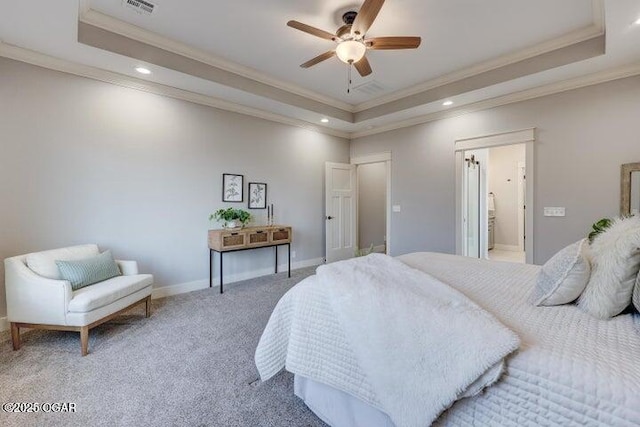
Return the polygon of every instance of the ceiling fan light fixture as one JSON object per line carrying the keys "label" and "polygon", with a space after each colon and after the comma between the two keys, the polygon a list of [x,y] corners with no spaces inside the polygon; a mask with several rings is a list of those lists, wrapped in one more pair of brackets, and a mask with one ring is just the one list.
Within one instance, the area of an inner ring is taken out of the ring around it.
{"label": "ceiling fan light fixture", "polygon": [[360,41],[354,40],[347,40],[338,44],[336,48],[336,54],[340,60],[345,63],[350,64],[355,63],[361,60],[364,56],[366,52],[366,47],[364,43]]}

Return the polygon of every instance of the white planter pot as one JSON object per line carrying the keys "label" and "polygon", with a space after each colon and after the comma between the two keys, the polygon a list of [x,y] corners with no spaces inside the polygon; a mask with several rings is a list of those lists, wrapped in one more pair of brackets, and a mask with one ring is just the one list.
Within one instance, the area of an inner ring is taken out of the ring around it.
{"label": "white planter pot", "polygon": [[224,227],[224,228],[229,229],[238,229],[242,228],[243,224],[238,220],[233,220],[225,222]]}

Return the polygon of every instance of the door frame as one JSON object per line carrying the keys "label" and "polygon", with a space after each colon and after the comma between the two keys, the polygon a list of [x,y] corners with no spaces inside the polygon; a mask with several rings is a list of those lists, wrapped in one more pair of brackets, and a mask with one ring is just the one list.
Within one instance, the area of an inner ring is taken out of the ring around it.
{"label": "door frame", "polygon": [[455,157],[456,189],[455,193],[456,215],[455,231],[456,235],[456,254],[463,255],[463,214],[462,210],[464,151],[485,148],[525,143],[526,160],[525,165],[527,177],[526,182],[526,203],[528,214],[526,216],[525,233],[527,237],[525,244],[526,263],[534,264],[534,214],[535,210],[534,189],[534,179],[535,127],[526,129],[459,139],[455,140]]}
{"label": "door frame", "polygon": [[518,195],[517,193],[518,203],[517,217],[518,225],[518,246],[520,251],[525,251],[525,239],[526,233],[525,228],[526,210],[526,203],[525,196],[527,192],[526,189],[526,166],[525,162],[518,162]]}
{"label": "door frame", "polygon": [[[376,163],[385,163],[386,175],[386,232],[385,253],[390,256],[391,252],[391,199],[391,182],[392,160],[391,150],[390,151],[382,152],[353,157],[350,159],[350,163],[356,166],[356,181],[357,183],[358,165]],[[356,238],[359,243],[359,188],[356,184],[356,227],[357,233]]]}

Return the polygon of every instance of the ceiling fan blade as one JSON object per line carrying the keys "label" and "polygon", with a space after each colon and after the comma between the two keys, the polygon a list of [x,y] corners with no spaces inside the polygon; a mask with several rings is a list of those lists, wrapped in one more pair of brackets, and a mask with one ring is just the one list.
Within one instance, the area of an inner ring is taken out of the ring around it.
{"label": "ceiling fan blade", "polygon": [[300,65],[301,68],[308,68],[332,57],[335,56],[335,51],[328,51]]}
{"label": "ceiling fan blade", "polygon": [[292,20],[286,23],[288,26],[293,28],[307,33],[324,39],[335,41],[337,36],[328,32],[308,25],[294,20]]}
{"label": "ceiling fan blade", "polygon": [[421,41],[421,37],[378,37],[365,40],[365,44],[369,49],[380,50],[407,49],[414,49],[420,46]]}
{"label": "ceiling fan blade", "polygon": [[374,21],[384,3],[384,0],[365,0],[364,4],[360,8],[354,21],[351,30],[352,35],[362,37],[364,36]]}
{"label": "ceiling fan blade", "polygon": [[362,77],[364,77],[372,73],[372,69],[368,60],[365,55],[360,61],[354,63],[354,65],[356,69]]}

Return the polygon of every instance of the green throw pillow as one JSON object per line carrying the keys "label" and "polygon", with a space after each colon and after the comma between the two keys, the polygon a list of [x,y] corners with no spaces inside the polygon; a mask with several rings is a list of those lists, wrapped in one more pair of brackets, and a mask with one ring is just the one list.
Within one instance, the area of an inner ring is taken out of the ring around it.
{"label": "green throw pillow", "polygon": [[63,261],[57,260],[55,261],[60,271],[62,279],[70,282],[71,286],[74,291],[84,287],[121,275],[121,273],[110,251],[108,250],[94,257],[79,260],[69,261]]}

